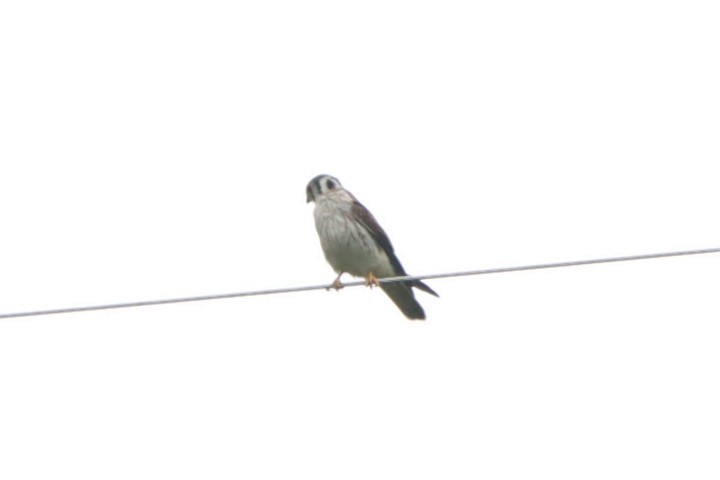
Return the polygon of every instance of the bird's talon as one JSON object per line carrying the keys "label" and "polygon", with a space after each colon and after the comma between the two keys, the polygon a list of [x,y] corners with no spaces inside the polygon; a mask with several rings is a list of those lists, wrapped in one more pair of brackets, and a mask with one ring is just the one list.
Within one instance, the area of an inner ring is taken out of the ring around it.
{"label": "bird's talon", "polygon": [[365,285],[371,288],[374,287],[379,286],[380,284],[377,277],[371,272],[370,272],[365,279]]}
{"label": "bird's talon", "polygon": [[337,291],[343,288],[344,288],[344,286],[340,280],[340,278],[339,277],[334,280],[334,282],[326,289],[329,290],[331,288]]}

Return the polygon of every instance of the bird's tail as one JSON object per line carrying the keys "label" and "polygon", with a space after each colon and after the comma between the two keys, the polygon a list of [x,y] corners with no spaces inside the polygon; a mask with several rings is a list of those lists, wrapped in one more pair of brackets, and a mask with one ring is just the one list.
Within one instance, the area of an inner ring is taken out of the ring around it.
{"label": "bird's tail", "polygon": [[380,287],[398,307],[408,319],[415,320],[425,320],[425,313],[422,307],[415,298],[412,289],[405,283],[388,283],[386,284],[381,284]]}
{"label": "bird's tail", "polygon": [[415,287],[435,296],[439,295],[423,282],[416,280],[417,281],[392,283],[381,283],[380,287],[398,307],[405,315],[408,319],[415,320],[423,320],[426,318],[423,308],[415,298],[414,293],[411,287]]}

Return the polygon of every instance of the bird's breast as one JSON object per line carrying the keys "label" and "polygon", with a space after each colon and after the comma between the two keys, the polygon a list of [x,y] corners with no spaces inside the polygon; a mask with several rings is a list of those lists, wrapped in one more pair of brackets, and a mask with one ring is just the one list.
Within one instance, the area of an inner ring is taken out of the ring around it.
{"label": "bird's breast", "polygon": [[364,227],[353,218],[349,208],[345,209],[336,206],[324,204],[317,204],[315,211],[315,217],[316,227],[325,256],[327,260],[336,272],[345,272],[355,276],[367,276],[371,271],[377,276],[388,276],[387,271],[390,265],[387,257]]}

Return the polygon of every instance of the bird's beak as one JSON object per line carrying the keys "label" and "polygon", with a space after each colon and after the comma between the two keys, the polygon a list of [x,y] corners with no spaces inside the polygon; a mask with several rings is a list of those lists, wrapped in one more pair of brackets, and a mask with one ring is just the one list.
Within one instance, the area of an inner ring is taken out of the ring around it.
{"label": "bird's beak", "polygon": [[311,191],[309,191],[307,192],[306,203],[309,203],[313,201],[314,199]]}

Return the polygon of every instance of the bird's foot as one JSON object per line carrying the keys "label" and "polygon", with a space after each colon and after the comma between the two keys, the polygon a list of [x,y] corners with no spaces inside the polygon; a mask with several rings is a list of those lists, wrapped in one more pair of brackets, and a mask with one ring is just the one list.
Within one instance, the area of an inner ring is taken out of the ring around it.
{"label": "bird's foot", "polygon": [[341,275],[343,274],[340,274],[327,289],[328,290],[333,289],[337,291],[343,288],[344,288],[344,286],[340,280]]}
{"label": "bird's foot", "polygon": [[370,272],[365,278],[365,285],[371,288],[376,286],[380,286],[380,284],[378,278],[372,273],[374,272]]}

